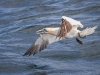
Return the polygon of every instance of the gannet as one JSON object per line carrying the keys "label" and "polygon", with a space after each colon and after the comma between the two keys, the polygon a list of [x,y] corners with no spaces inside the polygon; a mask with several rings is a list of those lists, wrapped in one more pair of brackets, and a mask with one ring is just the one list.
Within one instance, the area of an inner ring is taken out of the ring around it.
{"label": "gannet", "polygon": [[47,27],[37,31],[36,33],[40,35],[40,36],[36,41],[26,52],[23,56],[30,55],[28,56],[33,55],[34,55],[38,52],[40,52],[40,51],[45,49],[47,46],[47,45],[57,41],[64,40],[62,39],[69,38],[67,39],[72,38],[76,38],[76,40],[79,44],[83,44],[84,43],[77,38],[83,38],[87,36],[88,35],[92,34],[95,30],[97,27],[98,26],[90,27],[88,29],[88,27],[85,29],[81,31],[76,28],[80,27],[83,28],[84,27],[81,22],[66,16],[62,16],[61,23],[60,27],[54,27],[56,28],[51,27]]}

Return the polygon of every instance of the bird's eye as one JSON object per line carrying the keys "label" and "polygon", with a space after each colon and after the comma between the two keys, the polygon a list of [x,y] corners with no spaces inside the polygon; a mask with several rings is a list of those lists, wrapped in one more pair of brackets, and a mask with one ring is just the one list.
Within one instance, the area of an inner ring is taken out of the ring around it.
{"label": "bird's eye", "polygon": [[44,31],[47,31],[45,28]]}

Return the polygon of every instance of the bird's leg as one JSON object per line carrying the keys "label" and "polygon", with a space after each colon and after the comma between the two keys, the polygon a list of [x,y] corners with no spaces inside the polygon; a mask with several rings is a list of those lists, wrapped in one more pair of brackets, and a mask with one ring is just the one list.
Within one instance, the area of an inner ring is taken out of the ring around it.
{"label": "bird's leg", "polygon": [[81,42],[77,37],[76,40],[79,44],[83,44],[82,40]]}

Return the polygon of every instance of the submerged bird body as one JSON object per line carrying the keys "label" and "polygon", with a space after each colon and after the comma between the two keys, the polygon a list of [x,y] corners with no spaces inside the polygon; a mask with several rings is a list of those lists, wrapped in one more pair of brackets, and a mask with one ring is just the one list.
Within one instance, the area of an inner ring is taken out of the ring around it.
{"label": "submerged bird body", "polygon": [[58,41],[62,40],[66,38],[76,38],[76,41],[80,44],[82,44],[82,40],[81,42],[78,38],[82,38],[93,33],[97,27],[97,26],[91,28],[87,28],[81,31],[76,28],[80,27],[83,28],[83,26],[80,21],[75,20],[71,18],[64,16],[62,16],[62,20],[61,25],[60,27],[51,28],[47,27],[49,28],[44,28],[40,30],[37,31],[37,34],[41,35],[40,36],[36,41],[28,50],[24,55],[24,56],[27,55],[32,55],[33,53],[33,55],[40,51],[45,49],[47,46],[47,45],[52,43]]}

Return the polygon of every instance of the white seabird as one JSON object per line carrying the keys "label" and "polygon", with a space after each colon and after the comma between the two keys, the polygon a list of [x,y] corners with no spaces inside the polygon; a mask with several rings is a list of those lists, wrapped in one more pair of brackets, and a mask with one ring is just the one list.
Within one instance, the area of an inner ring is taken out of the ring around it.
{"label": "white seabird", "polygon": [[40,36],[36,41],[28,50],[29,51],[25,51],[27,52],[22,56],[28,55],[29,55],[29,56],[33,54],[34,55],[38,52],[45,49],[47,46],[47,45],[57,41],[62,40],[66,38],[76,38],[76,40],[79,44],[83,44],[82,41],[81,41],[77,38],[84,38],[84,37],[93,33],[97,27],[97,26],[90,28],[92,27],[88,28],[87,28],[81,31],[76,28],[80,27],[83,28],[83,26],[80,21],[75,20],[71,18],[64,16],[62,16],[61,26],[60,27],[50,28],[52,27],[44,28],[42,29],[37,31],[37,34],[41,35]]}

